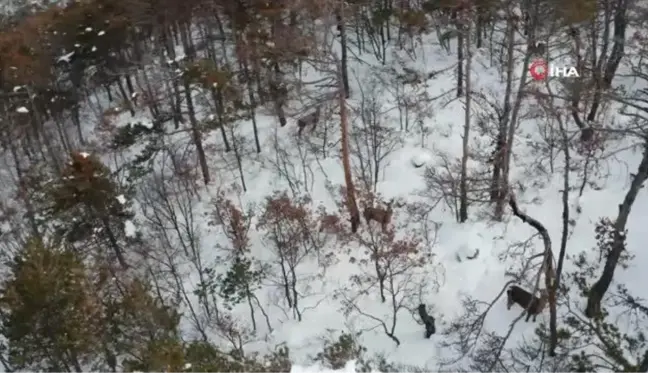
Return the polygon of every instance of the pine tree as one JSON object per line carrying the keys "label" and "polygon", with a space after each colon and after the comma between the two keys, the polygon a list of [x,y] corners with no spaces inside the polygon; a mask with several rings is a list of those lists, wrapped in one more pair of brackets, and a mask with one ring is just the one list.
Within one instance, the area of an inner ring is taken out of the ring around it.
{"label": "pine tree", "polygon": [[97,333],[101,316],[101,308],[86,274],[86,268],[81,259],[76,253],[66,248],[48,247],[39,241],[33,240],[13,260],[9,266],[10,274],[8,279],[2,283],[0,291],[3,317],[1,333],[6,339],[9,363],[14,370],[29,370],[79,371],[96,355]]}
{"label": "pine tree", "polygon": [[129,209],[128,196],[131,192],[120,187],[113,179],[110,170],[95,157],[85,153],[72,153],[70,162],[65,167],[60,178],[40,186],[45,191],[43,204],[51,220],[57,227],[57,235],[71,243],[79,243],[85,248],[92,247],[87,245],[95,236],[110,249],[122,267],[127,268],[127,260],[124,251],[125,244],[128,240],[124,228],[126,221],[133,216]]}

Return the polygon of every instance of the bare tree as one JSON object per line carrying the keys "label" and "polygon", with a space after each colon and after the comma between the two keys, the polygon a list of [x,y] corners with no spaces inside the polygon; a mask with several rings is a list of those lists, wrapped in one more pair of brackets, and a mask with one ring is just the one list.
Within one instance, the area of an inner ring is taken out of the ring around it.
{"label": "bare tree", "polygon": [[275,255],[273,273],[268,274],[283,295],[285,303],[298,321],[302,320],[303,307],[300,302],[311,294],[307,292],[308,282],[319,277],[322,273],[303,274],[299,269],[320,250],[319,244],[324,244],[323,241],[313,239],[312,235],[319,231],[319,219],[309,207],[310,200],[303,198],[292,200],[284,193],[277,193],[267,198],[263,213],[259,217],[257,228],[264,230],[264,239]]}
{"label": "bare tree", "polygon": [[[511,5],[505,9],[506,23],[505,43],[506,49],[506,73],[504,102],[501,106],[501,110],[497,113],[498,121],[498,129],[494,151],[492,155],[493,165],[491,188],[491,200],[495,201],[495,218],[501,221],[507,202],[507,193],[510,183],[509,177],[512,152],[512,146],[514,141],[524,95],[528,76],[528,68],[532,55],[531,51],[535,45],[535,35],[528,35],[526,49],[523,60],[520,81],[514,97],[513,94],[513,86],[515,66],[515,40],[518,18]],[[537,20],[537,10],[533,17]],[[535,33],[535,28],[531,28],[531,32]]]}
{"label": "bare tree", "polygon": [[551,244],[551,239],[547,230],[544,225],[537,220],[520,211],[514,196],[511,194],[509,198],[509,205],[513,211],[514,215],[537,230],[541,237],[544,245],[543,262],[540,272],[544,272],[545,289],[548,293],[548,299],[550,314],[550,326],[552,335],[552,339],[549,348],[549,356],[554,356],[557,342],[556,309],[556,273],[553,265],[554,261],[554,257]]}
{"label": "bare tree", "polygon": [[[253,213],[251,209],[244,213],[241,208],[225,197],[225,194],[221,191],[218,196],[213,202],[214,208],[214,222],[220,223],[223,227],[223,233],[228,241],[228,245],[218,244],[218,247],[227,253],[225,260],[229,262],[229,269],[225,275],[219,275],[217,279],[220,285],[219,294],[228,308],[245,301],[249,307],[253,333],[257,331],[256,310],[260,311],[264,317],[269,331],[273,330],[267,313],[256,295],[256,291],[261,288],[262,281],[266,278],[270,270],[259,261],[249,254],[250,248],[249,230]],[[214,292],[208,287],[200,290],[204,292]],[[208,272],[213,275],[213,270]]]}
{"label": "bare tree", "polygon": [[353,233],[357,232],[360,224],[360,214],[356,200],[355,193],[355,189],[353,181],[350,160],[348,125],[348,116],[347,112],[346,101],[342,93],[344,89],[340,88],[339,94],[340,117],[341,135],[342,155],[342,159],[344,170],[347,196],[346,201],[348,209],[350,215],[351,229]]}
{"label": "bare tree", "polygon": [[361,126],[353,126],[354,129],[351,134],[351,138],[355,146],[352,152],[358,172],[366,190],[376,191],[377,184],[380,180],[381,171],[386,167],[385,160],[396,148],[398,144],[398,138],[396,133],[384,120],[388,110],[381,99],[384,95],[383,85],[378,79],[370,79],[366,82],[360,83],[360,105],[358,109]]}
{"label": "bare tree", "polygon": [[[459,200],[459,221],[463,223],[468,219],[468,187],[467,187],[469,150],[470,132],[471,125],[470,120],[472,115],[471,110],[471,102],[472,98],[471,85],[471,64],[472,60],[470,32],[471,31],[470,22],[462,26],[465,40],[466,56],[466,73],[465,82],[466,86],[465,105],[465,112],[464,127],[462,145],[461,172],[459,190],[460,195]],[[458,47],[463,47],[460,42]]]}
{"label": "bare tree", "polygon": [[[276,129],[273,136],[273,141],[274,159],[269,159],[269,162],[281,179],[287,182],[293,197],[298,197],[310,193],[313,189],[313,185],[316,179],[315,172],[311,166],[316,160],[317,155],[311,152],[312,147],[307,146],[311,143],[303,141],[283,138]],[[296,163],[296,158],[298,158],[299,163]]]}
{"label": "bare tree", "polygon": [[217,316],[219,312],[217,301],[204,292],[198,296],[198,304],[202,311],[192,303],[192,290],[185,287],[186,280],[182,275],[181,268],[187,260],[200,275],[201,283],[206,283],[204,276],[206,265],[203,261],[201,249],[200,234],[197,228],[196,216],[193,208],[194,200],[183,184],[180,177],[167,174],[168,170],[163,168],[160,172],[152,174],[149,179],[141,185],[140,194],[143,207],[143,215],[150,230],[150,240],[158,246],[151,256],[161,264],[151,267],[152,273],[182,299],[187,308],[194,327],[207,339],[207,327],[201,313]]}
{"label": "bare tree", "polygon": [[[609,245],[604,268],[599,278],[592,286],[589,292],[585,311],[586,317],[595,318],[600,312],[601,302],[612,281],[619,259],[625,249],[626,227],[629,218],[630,212],[639,192],[648,178],[648,144],[646,140],[648,117],[648,111],[643,105],[645,94],[644,90],[638,89],[625,96],[612,96],[611,98],[625,106],[621,113],[628,116],[630,122],[627,128],[620,131],[633,139],[636,135],[640,140],[636,146],[642,149],[642,157],[635,173],[631,175],[632,180],[630,186],[619,207],[618,213],[614,222],[614,236],[612,241]],[[632,65],[633,73],[644,82],[648,80],[646,71],[648,67],[641,57],[638,63]],[[641,56],[645,55],[647,50],[643,44],[643,48],[639,52]]]}
{"label": "bare tree", "polygon": [[[341,298],[345,314],[357,314],[371,321],[383,329],[384,333],[399,346],[401,342],[396,335],[396,330],[399,312],[403,310],[413,310],[418,306],[420,298],[428,280],[423,269],[426,264],[425,256],[420,252],[420,241],[416,239],[409,239],[395,240],[392,235],[388,235],[382,243],[376,243],[376,250],[370,250],[369,258],[362,258],[356,259],[359,267],[360,273],[351,277],[352,287],[342,290],[336,296]],[[384,307],[375,307],[378,309],[366,309],[360,306],[362,300],[375,285],[379,287]]]}

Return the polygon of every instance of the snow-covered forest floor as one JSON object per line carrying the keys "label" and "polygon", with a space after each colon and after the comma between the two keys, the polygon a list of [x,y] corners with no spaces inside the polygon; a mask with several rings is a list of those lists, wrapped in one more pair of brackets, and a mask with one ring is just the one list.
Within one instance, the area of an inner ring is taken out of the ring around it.
{"label": "snow-covered forest floor", "polygon": [[[302,258],[296,265],[300,320],[286,306],[280,279],[265,279],[256,294],[273,330],[263,321],[257,320],[258,330],[244,348],[265,353],[268,347],[283,344],[289,347],[294,363],[307,364],[321,349],[323,339],[335,339],[340,332],[353,333],[371,355],[384,355],[389,361],[434,370],[455,357],[457,352],[439,343],[449,340],[443,334],[448,323],[464,313],[462,301],[466,295],[488,303],[495,301],[484,320],[483,329],[502,333],[507,330],[522,309],[507,312],[504,287],[511,278],[506,271],[519,270],[524,258],[543,252],[542,242],[533,228],[507,213],[504,223],[490,221],[491,205],[471,206],[469,222],[456,223],[456,196],[448,189],[457,187],[457,176],[448,176],[448,167],[457,166],[461,158],[465,100],[455,96],[455,56],[429,41],[421,48],[419,60],[406,62],[408,67],[422,72],[447,71],[404,93],[413,99],[435,98],[426,104],[427,117],[417,118],[399,113],[394,74],[371,55],[360,56],[361,62],[350,63],[352,96],[347,102],[351,109],[352,157],[356,170],[373,155],[369,141],[362,137],[372,115],[376,116],[374,125],[383,127],[378,151],[381,162],[375,190],[385,201],[394,197],[407,205],[397,208],[392,222],[398,238],[422,241],[418,247],[429,258],[423,267],[394,275],[394,299],[381,302],[366,248],[356,242],[340,242],[325,236],[322,248],[332,263],[324,265],[315,256]],[[332,212],[336,211],[336,187],[345,184],[339,150],[339,117],[333,107],[314,133],[299,137],[294,119],[285,127],[279,127],[276,116],[262,114],[257,116],[262,152],[255,155],[251,122],[239,122],[235,133],[244,153],[241,177],[232,156],[223,152],[219,135],[214,131],[206,141],[211,147],[209,166],[214,174],[214,182],[206,187],[198,185],[198,194],[191,200],[203,263],[223,272],[222,258],[231,247],[221,225],[213,224],[214,202],[221,193],[250,214],[250,253],[259,265],[269,265],[279,272],[277,252],[264,237],[264,231],[255,229],[265,198],[281,192],[293,198],[310,197],[313,209],[321,206]],[[614,216],[629,186],[630,176],[642,156],[625,141],[610,142],[598,161],[598,168],[581,191],[584,157],[573,151],[569,204],[571,220],[567,256],[571,259],[596,247],[594,228],[598,218]],[[562,232],[562,201],[564,156],[558,152],[550,161],[542,135],[544,119],[522,119],[519,125],[511,179],[522,208],[545,225],[557,249]],[[629,223],[628,246],[636,256],[628,270],[618,272],[616,279],[639,297],[648,297],[640,279],[647,254],[631,248],[640,246],[647,197],[643,192],[638,198]],[[471,74],[474,92],[494,100],[505,92],[498,70],[477,50]],[[492,145],[477,127],[485,111],[476,99],[471,115],[473,126],[469,141],[472,149],[485,149]],[[413,315],[419,303],[427,304],[437,321],[437,334],[429,340],[423,338],[423,327]],[[250,329],[250,306],[243,301],[232,309],[237,324]],[[518,322],[510,339],[511,345],[532,334],[537,324]],[[199,287],[199,277],[191,263],[185,263],[185,287],[189,294]],[[426,169],[447,181],[446,190],[435,190],[425,179]],[[153,242],[159,233],[147,231],[145,218],[141,213],[135,223],[142,235]],[[400,346],[384,334],[382,323],[391,329],[394,307],[398,307],[394,332]],[[113,122],[118,126],[138,121],[125,112]],[[528,271],[524,286],[532,289],[536,272]],[[484,170],[482,162],[469,162],[475,174]],[[323,149],[324,126],[333,140]],[[190,141],[187,135],[171,137],[173,142]],[[209,116],[209,108],[203,106],[197,110],[203,117]],[[535,101],[529,97],[523,110],[530,110]],[[363,106],[369,111],[364,120],[359,112]],[[365,224],[358,234],[370,237]],[[367,276],[361,284],[355,283],[356,276]],[[514,68],[520,74],[523,66],[520,60]],[[565,274],[572,270],[571,261],[567,261]],[[578,307],[585,307],[582,300],[573,300]],[[410,122],[408,130],[403,129],[405,119]],[[247,191],[242,190],[241,178],[245,181]],[[548,321],[547,311],[539,320]],[[478,252],[476,259],[466,259]],[[414,167],[424,161],[425,167]]]}
{"label": "snow-covered forest floor", "polygon": [[[349,116],[350,156],[360,209],[370,203],[373,192],[378,206],[394,198],[394,213],[388,228],[394,235],[382,234],[380,224],[362,222],[357,234],[350,233],[348,214],[341,189],[346,185],[341,156],[339,100],[321,98],[335,91],[328,76],[304,63],[303,85],[287,105],[288,124],[282,128],[269,103],[256,110],[254,127],[251,119],[239,119],[226,129],[232,151],[226,151],[220,130],[204,131],[204,144],[211,180],[204,186],[190,131],[175,130],[171,122],[157,141],[176,152],[174,160],[166,152],[149,161],[151,172],[139,179],[129,199],[136,217],[126,222],[126,233],[160,249],[156,254],[137,259],[136,268],[174,269],[165,287],[170,298],[180,298],[182,332],[188,337],[207,336],[219,346],[264,354],[283,344],[289,348],[292,363],[310,367],[323,346],[346,332],[367,349],[365,356],[381,356],[391,363],[428,370],[468,368],[473,353],[492,341],[490,332],[508,337],[505,346],[510,349],[536,338],[535,329],[550,322],[548,307],[534,323],[516,319],[523,311],[518,305],[507,311],[505,289],[519,275],[519,285],[529,290],[535,289],[545,247],[535,228],[513,215],[506,204],[502,221],[493,220],[494,204],[487,202],[496,119],[492,104],[500,105],[506,89],[504,71],[491,57],[487,47],[472,50],[470,76],[468,187],[471,200],[467,221],[458,223],[459,184],[466,117],[466,94],[456,97],[456,41],[447,50],[438,45],[437,35],[426,35],[413,57],[390,45],[383,64],[372,53],[355,51],[348,64],[351,96],[346,100]],[[614,220],[643,154],[631,136],[610,137],[590,153],[583,150],[563,99],[524,94],[511,159],[510,188],[522,211],[542,223],[548,232],[557,261],[567,213],[566,256],[561,280],[567,290],[559,296],[558,316],[582,312],[586,301],[575,284],[579,256],[602,264],[594,228],[601,217]],[[127,184],[129,171],[120,172],[147,148],[145,140],[117,150],[107,145],[121,128],[137,123],[152,128],[149,111],[141,106],[133,116],[127,110],[98,126],[98,110],[115,106],[101,90],[86,99],[81,112],[87,144],[75,149],[99,156]],[[633,257],[626,268],[615,273],[614,284],[624,284],[635,297],[648,298],[642,274],[648,255],[640,242],[647,238],[644,218],[648,219],[648,195],[640,190],[627,224],[626,249]],[[237,250],[243,247],[253,275],[247,280],[251,287],[238,299],[223,297],[221,287]],[[197,121],[206,123],[214,119],[208,91],[196,86],[193,93]],[[298,135],[296,118],[313,110],[312,102],[323,102],[321,118],[316,127]],[[620,126],[630,121],[614,103],[607,103],[599,119]],[[436,320],[436,333],[427,340],[416,309],[422,303]],[[621,330],[637,330],[629,316],[611,306],[608,310]],[[154,84],[165,85],[162,72],[173,67],[147,66]],[[528,81],[525,89],[544,92],[560,84]],[[521,53],[514,63],[514,91],[525,68]],[[413,72],[433,77],[404,85],[400,76]],[[557,117],[565,124],[570,160],[566,159]],[[632,78],[620,77],[613,81],[629,92],[635,89]],[[382,256],[383,291],[374,258],[378,251]],[[322,226],[322,216],[339,216],[332,226]],[[232,234],[235,221],[246,239]],[[258,129],[260,153],[256,151],[254,128]],[[15,176],[8,170],[1,176],[12,180]]]}

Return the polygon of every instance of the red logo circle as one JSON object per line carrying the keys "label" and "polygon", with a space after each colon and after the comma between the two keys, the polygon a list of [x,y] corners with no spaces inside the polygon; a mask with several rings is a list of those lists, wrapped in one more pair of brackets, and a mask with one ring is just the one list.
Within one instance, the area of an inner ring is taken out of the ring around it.
{"label": "red logo circle", "polygon": [[532,78],[537,81],[545,79],[548,73],[548,64],[543,60],[539,59],[532,62],[529,67],[529,72]]}

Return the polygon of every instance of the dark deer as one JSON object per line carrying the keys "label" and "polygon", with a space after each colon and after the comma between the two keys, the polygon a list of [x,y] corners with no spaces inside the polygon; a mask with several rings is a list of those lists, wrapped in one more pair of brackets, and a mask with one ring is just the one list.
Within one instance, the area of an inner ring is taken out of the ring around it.
{"label": "dark deer", "polygon": [[546,304],[548,297],[548,293],[545,289],[541,289],[540,292],[541,296],[539,298],[535,296],[518,286],[514,285],[507,290],[507,309],[510,310],[513,304],[516,303],[526,310],[527,316],[524,322],[528,322],[531,316],[533,316],[532,322],[536,322],[536,316],[542,312]]}
{"label": "dark deer", "polygon": [[418,305],[418,311],[419,315],[425,326],[425,338],[428,339],[436,332],[435,323],[435,318],[428,314],[426,310],[426,306],[423,304]]}
{"label": "dark deer", "polygon": [[392,199],[386,204],[386,208],[374,207],[369,206],[364,208],[363,214],[368,226],[371,220],[373,220],[381,224],[382,231],[384,232],[388,224],[390,223],[393,212],[392,206],[394,202],[394,199]]}
{"label": "dark deer", "polygon": [[316,110],[314,112],[307,115],[297,120],[297,124],[299,128],[298,135],[301,135],[303,131],[306,126],[312,125],[311,132],[314,130],[318,122],[319,122],[321,110],[321,106],[317,106]]}

